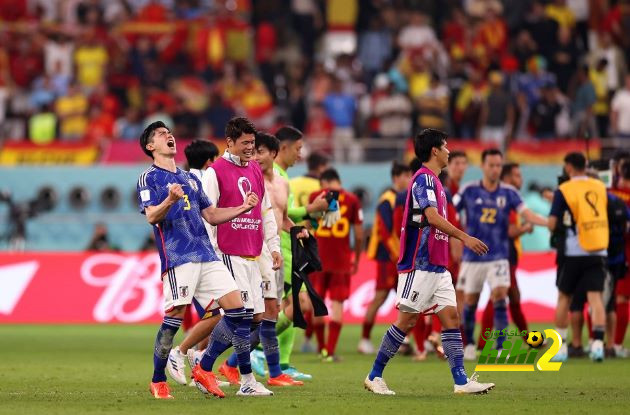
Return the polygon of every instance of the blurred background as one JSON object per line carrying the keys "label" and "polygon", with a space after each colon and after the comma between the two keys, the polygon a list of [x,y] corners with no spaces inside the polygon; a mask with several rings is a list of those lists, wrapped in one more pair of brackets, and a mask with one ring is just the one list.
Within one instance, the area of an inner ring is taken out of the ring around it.
{"label": "blurred background", "polygon": [[[280,125],[291,124],[305,132],[305,156],[314,150],[327,154],[339,170],[345,187],[361,196],[369,228],[377,198],[389,184],[390,162],[411,159],[410,137],[425,127],[439,128],[450,133],[449,148],[466,151],[471,166],[463,181],[479,178],[479,155],[485,147],[500,147],[510,160],[521,163],[525,180],[524,197],[539,213],[548,214],[549,187],[555,187],[564,155],[571,150],[586,151],[591,159],[606,161],[618,151],[630,148],[630,76],[626,75],[630,51],[630,1],[624,0],[139,0],[0,0],[0,252],[1,264],[13,263],[19,250],[51,262],[84,250],[129,253],[152,249],[151,230],[136,208],[135,182],[149,162],[136,141],[146,124],[159,119],[171,126],[178,141],[180,166],[184,167],[182,150],[191,139],[209,139],[224,147],[223,133],[226,122],[235,115],[248,116],[260,130],[275,131]],[[549,251],[548,236],[542,229],[536,237],[523,242],[525,251]],[[302,163],[289,172],[293,177],[306,172]]]}

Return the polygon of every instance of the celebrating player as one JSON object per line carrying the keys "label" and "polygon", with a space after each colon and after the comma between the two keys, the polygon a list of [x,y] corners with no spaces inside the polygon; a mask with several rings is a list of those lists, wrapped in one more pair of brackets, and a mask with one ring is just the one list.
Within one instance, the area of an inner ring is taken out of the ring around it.
{"label": "celebrating player", "polygon": [[398,264],[399,276],[397,295],[398,318],[385,334],[371,371],[364,381],[365,388],[374,393],[384,395],[395,395],[394,391],[390,390],[384,380],[382,373],[389,360],[395,355],[407,334],[422,313],[433,312],[440,318],[443,328],[441,338],[454,381],[454,392],[463,394],[487,392],[494,387],[494,383],[478,383],[476,374],[468,379],[463,362],[463,349],[452,279],[446,268],[448,261],[448,235],[462,240],[466,247],[477,255],[485,255],[489,248],[481,241],[454,227],[446,219],[446,195],[437,175],[447,164],[449,152],[446,146],[446,133],[433,129],[425,129],[414,139],[414,149],[417,156],[423,163],[423,167],[413,176],[408,193],[401,236],[401,253]]}
{"label": "celebrating player", "polygon": [[[295,339],[295,329],[293,325],[293,306],[290,288],[285,293],[283,304],[283,311],[279,314],[277,329],[280,351],[280,362],[282,370],[296,380],[308,380],[313,379],[311,375],[300,372],[294,367],[290,365],[290,359]],[[274,171],[288,181],[287,169],[292,166],[299,160],[303,142],[302,133],[294,127],[284,126],[279,129],[275,135],[280,142],[280,149],[274,163]],[[289,217],[296,223],[305,219],[309,214],[325,211],[329,207],[323,193],[306,206],[296,207],[293,193],[290,191],[287,203]],[[283,271],[285,286],[291,287],[291,269],[292,263],[291,238],[289,232],[281,231],[281,244],[284,261]],[[299,295],[302,312],[308,313],[312,307],[304,285]]]}
{"label": "celebrating player", "polygon": [[[453,200],[457,210],[465,213],[466,229],[468,233],[483,241],[490,246],[490,253],[483,257],[479,257],[469,249],[464,248],[463,259],[456,287],[464,290],[464,325],[467,344],[464,352],[465,360],[476,360],[476,350],[474,342],[475,315],[480,293],[486,280],[490,286],[494,312],[494,329],[501,330],[507,328],[508,323],[506,298],[510,284],[509,261],[509,217],[511,211],[515,211],[530,223],[542,226],[547,226],[547,219],[536,214],[525,206],[517,190],[513,187],[499,182],[503,163],[503,154],[497,149],[486,149],[482,154],[483,180],[470,183],[463,187]],[[496,348],[501,349],[505,336],[498,336]]]}
{"label": "celebrating player", "polygon": [[[516,269],[521,251],[520,236],[533,231],[533,226],[529,223],[521,223],[520,217],[516,214],[512,213],[509,220],[510,222],[508,234],[510,239],[509,252],[510,276],[510,286],[508,291],[510,314],[519,331],[528,330],[527,323],[520,302],[520,293],[516,278]],[[523,182],[520,166],[516,163],[507,163],[503,165],[500,178],[503,183],[513,186],[515,189],[520,190]],[[478,349],[483,349],[485,342],[481,334],[488,329],[492,330],[494,316],[493,303],[489,300],[484,311],[482,319],[482,329],[479,338],[478,345]]]}
{"label": "celebrating player", "polygon": [[160,258],[165,306],[165,316],[156,338],[154,350],[154,370],[150,391],[156,399],[172,399],[166,379],[165,368],[174,337],[181,324],[187,305],[194,302],[207,311],[215,298],[226,313],[214,331],[203,359],[193,370],[193,377],[202,392],[224,397],[208,364],[209,356],[220,354],[232,345],[244,355],[238,362],[245,368],[249,363],[249,325],[238,288],[226,267],[221,263],[212,247],[202,219],[212,224],[219,225],[250,211],[259,204],[257,195],[247,191],[242,198],[233,204],[238,207],[214,207],[202,190],[201,182],[196,177],[178,168],[175,163],[176,141],[168,128],[161,120],[147,126],[140,138],[140,145],[143,151],[154,160],[153,166],[141,173],[137,186],[139,208],[153,228]]}
{"label": "celebrating player", "polygon": [[[318,351],[326,361],[334,361],[339,360],[335,354],[337,342],[341,331],[343,319],[343,302],[349,297],[351,276],[357,273],[362,248],[363,234],[362,224],[363,216],[359,200],[355,195],[342,188],[340,177],[335,169],[330,168],[322,173],[320,179],[322,187],[326,193],[331,192],[336,193],[339,206],[340,219],[331,226],[324,225],[324,218],[319,220],[319,225],[314,235],[317,239],[322,266],[322,271],[313,273],[311,278],[314,288],[323,299],[328,293],[332,303],[332,311],[328,325],[328,338],[325,342],[325,324],[324,317],[313,317],[313,326],[318,342]],[[351,228],[354,235],[354,256],[351,249],[350,240],[350,232]],[[318,191],[311,194],[309,200],[313,201],[322,193]]]}
{"label": "celebrating player", "polygon": [[399,237],[394,230],[393,215],[397,193],[406,191],[412,175],[410,166],[394,162],[391,171],[392,186],[380,196],[367,253],[370,258],[376,260],[377,268],[376,284],[374,298],[367,309],[362,328],[362,337],[358,346],[358,352],[371,355],[375,351],[370,339],[371,332],[377,312],[388,296],[390,290],[395,289],[397,284],[398,274],[396,266],[399,254]]}

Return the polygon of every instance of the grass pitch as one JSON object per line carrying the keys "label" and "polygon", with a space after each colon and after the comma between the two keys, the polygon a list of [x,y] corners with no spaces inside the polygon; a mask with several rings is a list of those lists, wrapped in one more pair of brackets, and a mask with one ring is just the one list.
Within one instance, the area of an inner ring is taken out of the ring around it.
{"label": "grass pitch", "polygon": [[[320,363],[316,356],[296,353],[293,360],[298,369],[314,374],[314,380],[303,387],[274,389],[275,396],[267,398],[240,398],[235,396],[236,387],[228,388],[226,399],[206,398],[196,388],[179,386],[170,381],[174,401],[158,401],[152,398],[148,391],[152,368],[152,348],[157,325],[23,326],[2,325],[0,329],[0,348],[2,355],[0,362],[0,414],[172,414],[307,414],[404,414],[408,413],[439,414],[567,413],[578,414],[612,413],[627,414],[630,409],[630,359],[615,359],[595,364],[586,359],[574,359],[564,364],[559,372],[482,372],[479,380],[496,382],[497,388],[485,396],[454,396],[448,364],[433,357],[424,362],[414,364],[409,357],[397,356],[391,361],[384,374],[389,386],[398,393],[395,397],[377,396],[364,391],[362,383],[371,366],[373,357],[356,354],[359,326],[345,326],[340,340],[340,355],[345,359],[340,363]],[[377,345],[386,327],[381,326],[374,329],[373,340]],[[466,363],[469,376],[475,363]],[[296,348],[300,346],[302,336],[298,334]]]}

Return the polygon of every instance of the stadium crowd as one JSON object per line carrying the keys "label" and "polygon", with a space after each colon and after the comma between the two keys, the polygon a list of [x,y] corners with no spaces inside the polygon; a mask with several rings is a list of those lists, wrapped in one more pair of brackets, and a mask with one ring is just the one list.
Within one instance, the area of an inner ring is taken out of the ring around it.
{"label": "stadium crowd", "polygon": [[424,1],[402,0],[293,0],[287,8],[281,0],[181,0],[23,0],[2,2],[0,41],[0,139],[36,142],[135,140],[147,124],[160,118],[173,127],[179,138],[219,137],[231,116],[245,115],[262,129],[271,129],[288,122],[305,132],[314,146],[338,159],[359,160],[365,156],[357,136],[399,142],[426,127],[440,128],[455,137],[504,145],[513,139],[591,136],[630,136],[630,78],[625,75],[630,53],[630,4],[625,0],[508,0]]}

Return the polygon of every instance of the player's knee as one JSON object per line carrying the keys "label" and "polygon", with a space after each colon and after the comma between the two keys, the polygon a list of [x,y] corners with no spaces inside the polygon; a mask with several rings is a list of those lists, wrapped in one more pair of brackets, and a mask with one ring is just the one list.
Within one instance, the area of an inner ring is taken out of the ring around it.
{"label": "player's knee", "polygon": [[261,321],[262,321],[263,317],[263,313],[258,313],[253,315],[252,322],[257,323]]}
{"label": "player's knee", "polygon": [[165,313],[166,316],[171,317],[178,318],[182,318],[184,317],[187,305],[177,305],[179,306],[174,306],[172,309]]}

